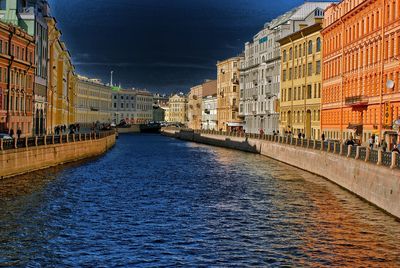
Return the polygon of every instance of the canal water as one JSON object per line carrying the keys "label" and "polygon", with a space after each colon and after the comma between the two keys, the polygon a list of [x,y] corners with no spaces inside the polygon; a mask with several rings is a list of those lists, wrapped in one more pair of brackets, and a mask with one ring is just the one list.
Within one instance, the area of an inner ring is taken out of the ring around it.
{"label": "canal water", "polygon": [[157,135],[121,135],[116,146],[106,155],[85,162],[52,169],[0,182],[0,266],[35,267],[62,267],[69,266],[92,267],[274,267],[279,266],[302,267],[400,267],[400,222],[335,185],[321,178],[262,156],[175,140]]}

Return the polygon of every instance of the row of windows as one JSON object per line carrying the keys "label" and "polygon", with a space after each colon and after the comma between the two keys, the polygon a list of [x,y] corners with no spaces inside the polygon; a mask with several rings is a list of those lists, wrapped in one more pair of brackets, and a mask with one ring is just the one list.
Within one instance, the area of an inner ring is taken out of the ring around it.
{"label": "row of windows", "polygon": [[310,76],[314,74],[318,76],[321,72],[321,61],[319,60],[315,62],[315,74],[314,71],[314,67],[312,62],[308,63],[307,65],[307,69],[306,71],[306,66],[305,64],[297,66],[293,68],[289,68],[288,70],[284,69],[282,72],[282,81],[289,81],[293,79],[297,79],[305,77],[306,75]]}
{"label": "row of windows", "polygon": [[[302,45],[297,46],[297,44],[294,48],[294,55],[293,52],[293,48],[290,48],[287,56],[287,51],[283,49],[282,56],[283,62],[285,62],[289,59],[290,60],[305,56],[310,55],[314,53],[313,45],[313,41],[312,40],[308,41],[307,47],[305,42],[302,47]],[[318,37],[316,40],[316,45],[315,52],[320,52],[321,50],[321,38]]]}
{"label": "row of windows", "polygon": [[305,100],[303,99],[321,98],[321,83],[316,83],[312,85],[311,84],[307,85],[307,89],[306,91],[306,86],[297,87],[291,88],[286,89],[282,89],[282,92],[281,97],[283,102],[288,101]]}
{"label": "row of windows", "polygon": [[18,112],[22,112],[27,113],[25,112],[31,111],[32,107],[32,97],[28,96],[24,93],[19,93],[11,92],[11,95],[9,92],[4,96],[3,97],[3,104],[4,110],[14,111]]}
{"label": "row of windows", "polygon": [[[297,123],[301,123],[305,122],[306,118],[305,117],[306,114],[303,109],[302,111],[282,111],[280,114],[280,120],[284,122],[286,122],[290,124]],[[320,121],[320,110],[314,110],[312,111],[311,112],[311,121]]]}
{"label": "row of windows", "polygon": [[[25,61],[30,61],[28,62],[33,63],[33,52],[29,50],[27,54],[25,48],[17,45],[13,44],[11,46],[11,55],[16,57],[14,58]],[[0,39],[0,53],[3,54],[8,54],[9,52],[9,45],[8,41],[5,41]]]}
{"label": "row of windows", "polygon": [[[134,108],[141,110],[152,110],[152,105],[144,104],[139,104],[139,103],[135,105],[135,103],[131,103],[131,105],[128,104],[130,103],[120,103],[120,108],[123,109],[130,109],[128,108],[136,109]],[[114,109],[115,108],[117,108],[117,104],[115,101],[113,104]]]}
{"label": "row of windows", "polygon": [[400,83],[399,71],[395,71],[384,75],[382,85],[380,85],[380,78],[379,74],[367,75],[350,79],[345,80],[343,83],[343,88],[341,92],[341,85],[332,86],[328,87],[324,87],[322,97],[322,103],[331,103],[338,102],[343,98],[355,96],[364,96],[368,97],[379,96],[381,88],[383,94],[398,92],[400,91],[400,87],[396,87],[393,89],[388,89],[386,86],[386,80],[394,80],[396,85]]}

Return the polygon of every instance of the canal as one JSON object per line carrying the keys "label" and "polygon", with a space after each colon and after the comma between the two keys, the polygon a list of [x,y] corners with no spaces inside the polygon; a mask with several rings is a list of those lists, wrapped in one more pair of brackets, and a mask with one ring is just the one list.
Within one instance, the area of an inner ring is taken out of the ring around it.
{"label": "canal", "polygon": [[103,267],[119,266],[150,267],[197,267],[201,266],[228,267],[267,267],[271,266],[316,267],[339,267],[350,266],[379,267],[400,267],[400,224],[397,220],[335,185],[319,177],[262,156],[175,140],[157,135],[121,135],[116,146],[107,154],[101,157],[83,162],[42,171],[12,179],[0,181],[0,266],[34,267],[66,266]]}

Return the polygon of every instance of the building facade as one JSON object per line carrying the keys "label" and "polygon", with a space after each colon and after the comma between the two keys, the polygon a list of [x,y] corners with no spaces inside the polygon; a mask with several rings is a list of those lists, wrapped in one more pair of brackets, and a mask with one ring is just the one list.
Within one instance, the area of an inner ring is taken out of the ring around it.
{"label": "building facade", "polygon": [[169,98],[164,94],[162,95],[157,93],[153,95],[153,120],[157,122],[166,122],[166,109],[168,106]]}
{"label": "building facade", "polygon": [[322,84],[321,75],[322,41],[320,32],[322,28],[322,24],[318,23],[311,26],[304,28],[299,31],[279,40],[281,53],[281,77],[280,94],[281,98],[280,105],[280,122],[279,129],[281,133],[290,132],[294,134],[304,134],[307,139],[319,139],[321,134],[320,125],[321,85]]}
{"label": "building facade", "polygon": [[217,130],[217,80],[209,80],[211,81],[207,81],[202,85],[203,87],[202,110],[201,128],[207,130]]}
{"label": "building facade", "polygon": [[76,87],[76,122],[80,124],[89,126],[96,122],[103,123],[111,123],[111,110],[112,92],[110,87],[104,84],[98,79],[91,79],[82,76],[78,76]]}
{"label": "building facade", "polygon": [[153,120],[153,98],[152,94],[146,91],[134,90],[127,90],[114,88],[112,94],[112,120],[115,124],[119,124],[123,121],[129,124],[140,124],[149,122]]}
{"label": "building facade", "polygon": [[74,67],[71,61],[71,56],[64,42],[61,41],[61,33],[56,24],[56,20],[49,16],[47,19],[49,35],[49,54],[48,62],[49,68],[47,92],[48,107],[47,114],[47,133],[54,133],[55,127],[64,125],[68,127],[70,125],[76,123],[76,113],[75,109],[76,101],[76,92],[75,92],[77,80]]}
{"label": "building facade", "polygon": [[0,18],[4,21],[18,26],[22,28],[30,35],[34,37],[35,47],[34,59],[35,69],[34,94],[33,121],[33,134],[38,135],[43,135],[46,131],[47,103],[47,87],[48,65],[48,26],[46,21],[46,17],[50,16],[49,6],[46,0],[27,0],[23,1],[9,0],[3,0],[3,5],[0,5]]}
{"label": "building facade", "polygon": [[281,66],[280,47],[277,41],[303,28],[314,24],[321,21],[323,18],[324,9],[331,4],[328,2],[312,2],[310,1],[303,4],[278,17],[270,22],[265,24],[263,29],[255,35],[252,41],[245,44],[244,60],[241,63],[240,70],[241,74],[240,81],[240,116],[244,119],[246,132],[251,133],[258,133],[262,128],[266,134],[279,130],[279,109],[281,70]]}
{"label": "building facade", "polygon": [[400,116],[400,89],[399,85],[400,57],[400,25],[398,21],[400,13],[400,0],[388,1],[380,0],[366,1],[344,0],[338,4],[330,6],[325,13],[324,28],[322,32],[324,42],[323,61],[322,112],[322,129],[326,136],[335,139],[346,139],[353,135],[365,142],[374,134],[381,138],[385,134],[393,134],[393,121]]}
{"label": "building facade", "polygon": [[238,56],[217,63],[217,124],[218,130],[226,131],[230,131],[243,129],[243,121],[239,117],[239,103],[240,95],[239,78],[240,74],[239,69],[239,63],[243,58],[242,56]]}
{"label": "building facade", "polygon": [[188,128],[197,130],[201,129],[202,119],[202,105],[203,87],[202,85],[198,85],[196,86],[191,88],[189,93],[188,96]]}
{"label": "building facade", "polygon": [[9,132],[12,130],[15,135],[19,128],[24,136],[31,136],[33,127],[33,118],[32,114],[33,108],[33,94],[35,71],[34,55],[35,51],[35,47],[34,38],[26,32],[17,26],[0,22],[0,132]]}
{"label": "building facade", "polygon": [[169,99],[169,109],[167,110],[166,117],[167,122],[185,124],[188,122],[187,115],[188,98],[182,93],[181,93],[173,95]]}

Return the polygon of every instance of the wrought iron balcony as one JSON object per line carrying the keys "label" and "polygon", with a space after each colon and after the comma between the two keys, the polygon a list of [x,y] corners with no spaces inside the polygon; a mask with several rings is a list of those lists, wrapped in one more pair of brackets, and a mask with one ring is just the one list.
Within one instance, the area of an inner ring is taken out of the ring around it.
{"label": "wrought iron balcony", "polygon": [[364,106],[368,105],[368,98],[364,96],[360,95],[355,96],[347,97],[345,99],[345,105],[350,106]]}
{"label": "wrought iron balcony", "polygon": [[231,81],[233,84],[239,85],[239,80],[236,78],[232,78]]}

